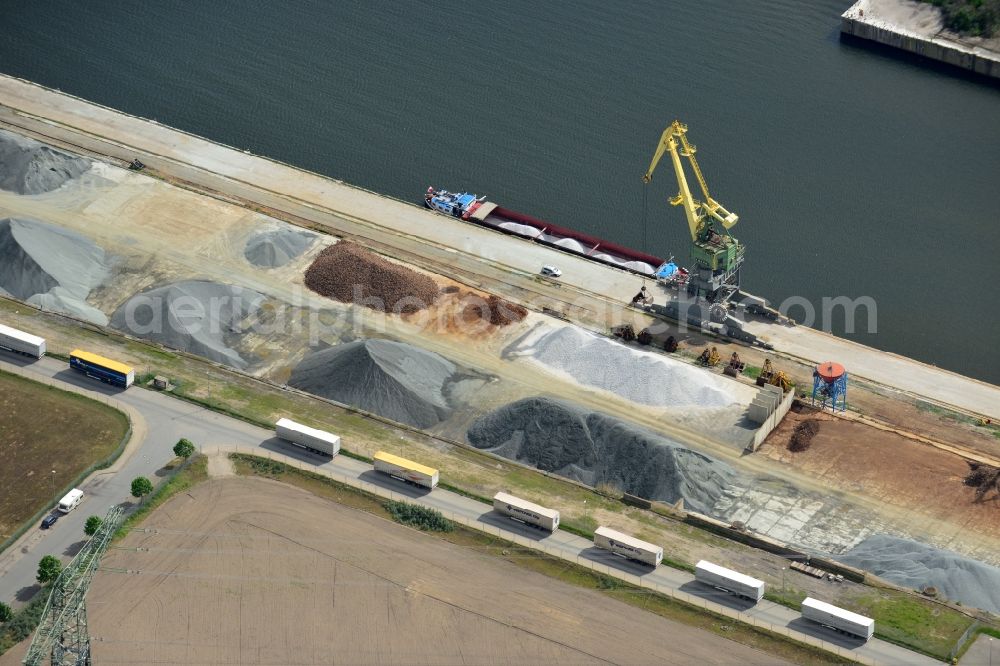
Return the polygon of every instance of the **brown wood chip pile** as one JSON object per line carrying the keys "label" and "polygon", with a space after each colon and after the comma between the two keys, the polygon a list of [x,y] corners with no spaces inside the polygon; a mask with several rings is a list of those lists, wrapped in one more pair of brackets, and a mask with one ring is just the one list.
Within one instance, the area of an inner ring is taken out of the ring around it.
{"label": "brown wood chip pile", "polygon": [[806,420],[796,426],[788,445],[788,450],[795,452],[804,451],[808,449],[813,438],[819,430],[819,422],[815,420]]}
{"label": "brown wood chip pile", "polygon": [[488,320],[491,325],[502,326],[522,321],[527,315],[527,309],[521,306],[505,300],[494,295],[490,295],[484,300],[478,298],[473,302],[466,305],[462,313],[462,318],[467,324],[482,320]]}
{"label": "brown wood chip pile", "polygon": [[389,261],[351,242],[342,241],[322,251],[305,272],[305,283],[308,288],[319,294],[344,302],[357,303],[373,309],[400,314],[412,313],[423,309],[434,303],[439,293],[438,285],[432,278]]}

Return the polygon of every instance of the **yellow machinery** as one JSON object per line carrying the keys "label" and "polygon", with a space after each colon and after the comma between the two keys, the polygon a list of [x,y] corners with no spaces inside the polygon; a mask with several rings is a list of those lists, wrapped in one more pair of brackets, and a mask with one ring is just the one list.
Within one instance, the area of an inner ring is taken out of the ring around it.
{"label": "yellow machinery", "polygon": [[[695,262],[695,270],[689,283],[690,290],[696,293],[705,293],[713,302],[719,289],[728,287],[726,296],[738,289],[739,271],[744,255],[744,247],[729,234],[729,229],[738,222],[738,215],[727,210],[709,194],[707,184],[695,157],[696,148],[686,140],[687,126],[675,120],[663,133],[655,151],[649,167],[643,178],[644,183],[650,183],[654,171],[665,151],[670,154],[679,188],[678,195],[669,199],[670,205],[683,206],[692,240],[691,257]],[[684,171],[681,157],[686,157],[690,162],[703,194],[703,200],[697,200],[692,196]]]}
{"label": "yellow machinery", "polygon": [[784,371],[777,371],[774,369],[770,359],[765,359],[764,364],[756,381],[758,386],[762,386],[769,384],[780,387],[782,391],[787,393],[792,387],[792,383]]}
{"label": "yellow machinery", "polygon": [[704,350],[698,359],[700,364],[710,367],[714,367],[720,362],[721,356],[715,346],[714,346],[709,349]]}

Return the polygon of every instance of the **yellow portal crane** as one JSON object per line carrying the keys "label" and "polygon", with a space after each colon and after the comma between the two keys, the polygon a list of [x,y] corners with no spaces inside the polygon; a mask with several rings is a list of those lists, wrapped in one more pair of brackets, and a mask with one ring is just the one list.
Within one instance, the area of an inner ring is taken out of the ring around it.
{"label": "yellow portal crane", "polygon": [[[692,240],[691,255],[699,268],[710,271],[694,289],[699,292],[714,294],[723,286],[738,287],[738,272],[743,260],[744,247],[727,232],[739,221],[738,216],[726,209],[710,195],[707,184],[695,157],[696,148],[687,141],[687,126],[676,119],[663,133],[643,180],[646,184],[651,181],[652,175],[664,153],[669,151],[679,188],[678,195],[669,199],[670,204],[684,208]],[[703,200],[697,200],[692,196],[680,157],[686,157],[690,162],[703,194]],[[715,222],[721,226],[720,230],[715,229]]]}

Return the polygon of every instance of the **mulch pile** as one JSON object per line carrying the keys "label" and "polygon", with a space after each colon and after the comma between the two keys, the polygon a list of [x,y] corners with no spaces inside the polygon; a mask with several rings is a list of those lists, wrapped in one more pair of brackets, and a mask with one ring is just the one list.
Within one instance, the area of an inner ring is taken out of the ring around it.
{"label": "mulch pile", "polygon": [[355,302],[375,310],[405,314],[413,313],[423,309],[434,303],[439,293],[438,285],[432,278],[391,262],[351,242],[342,241],[322,251],[305,272],[305,285],[318,294],[344,302]]}
{"label": "mulch pile", "polygon": [[527,309],[521,306],[505,300],[494,295],[489,295],[485,301],[478,299],[466,305],[462,313],[463,320],[467,323],[472,323],[484,320],[495,326],[504,326],[522,321],[527,315]]}
{"label": "mulch pile", "polygon": [[799,452],[807,450],[810,446],[813,438],[819,431],[819,422],[815,420],[807,420],[798,424],[795,428],[788,445],[788,450],[794,452]]}

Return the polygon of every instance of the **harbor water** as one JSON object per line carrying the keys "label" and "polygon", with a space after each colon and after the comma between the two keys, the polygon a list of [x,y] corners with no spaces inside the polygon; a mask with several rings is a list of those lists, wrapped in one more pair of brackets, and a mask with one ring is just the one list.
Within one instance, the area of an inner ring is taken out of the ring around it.
{"label": "harbor water", "polygon": [[[840,15],[851,1],[736,3],[721,0],[543,3],[521,1],[329,2],[123,3],[109,1],[36,3],[12,0],[4,3],[0,71],[415,203],[429,185],[473,191],[512,209],[659,255],[687,261],[687,227],[681,210],[666,204],[677,188],[669,161],[663,161],[648,187],[640,182],[661,132],[676,117],[686,123],[713,196],[741,217],[733,233],[749,247],[743,285],[800,316],[814,309],[816,324],[857,341],[1000,384],[1000,87],[900,56],[839,41]],[[841,308],[823,318],[823,298],[873,299],[878,319],[869,323],[862,307],[850,333]]]}

